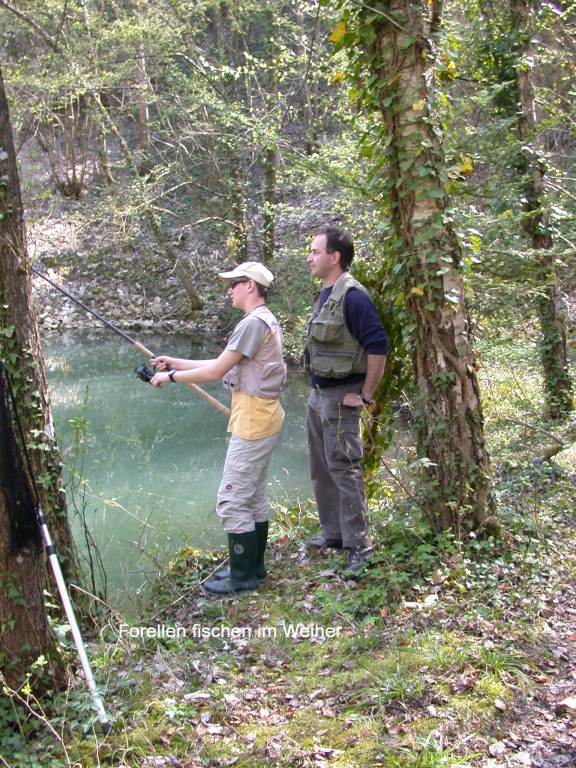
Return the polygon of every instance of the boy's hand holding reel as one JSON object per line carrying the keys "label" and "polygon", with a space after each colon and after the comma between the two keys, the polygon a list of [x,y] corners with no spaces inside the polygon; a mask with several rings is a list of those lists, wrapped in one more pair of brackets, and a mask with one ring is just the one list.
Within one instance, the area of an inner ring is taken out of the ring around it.
{"label": "boy's hand holding reel", "polygon": [[161,370],[166,370],[166,365],[162,361],[158,362],[156,366],[153,362],[157,359],[153,357],[149,360],[153,365],[155,370],[153,371],[144,364],[137,366],[134,372],[135,375],[142,380],[149,384],[154,375],[157,367]]}

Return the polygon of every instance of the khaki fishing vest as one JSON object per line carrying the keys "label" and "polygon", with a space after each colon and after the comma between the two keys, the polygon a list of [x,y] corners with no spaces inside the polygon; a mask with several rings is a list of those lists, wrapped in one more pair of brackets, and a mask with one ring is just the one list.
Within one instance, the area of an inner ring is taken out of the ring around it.
{"label": "khaki fishing vest", "polygon": [[245,358],[230,370],[223,379],[224,386],[229,389],[253,396],[274,399],[279,398],[287,376],[287,367],[283,360],[282,332],[279,323],[271,311],[264,305],[253,310],[252,315],[258,317],[267,324],[269,331],[256,355],[252,359]]}
{"label": "khaki fishing vest", "polygon": [[345,319],[344,306],[346,294],[353,287],[368,294],[367,290],[347,272],[344,272],[336,282],[332,292],[320,310],[317,304],[307,323],[304,345],[304,367],[315,375],[327,378],[342,378],[354,373],[365,373],[367,369],[367,353],[348,329]]}

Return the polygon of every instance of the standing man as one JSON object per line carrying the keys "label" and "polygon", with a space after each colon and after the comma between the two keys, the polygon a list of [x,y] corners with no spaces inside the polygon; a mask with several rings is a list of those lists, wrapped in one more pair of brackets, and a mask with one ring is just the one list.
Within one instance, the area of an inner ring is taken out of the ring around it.
{"label": "standing man", "polygon": [[275,277],[266,267],[256,262],[244,262],[231,271],[218,274],[228,283],[228,294],[234,307],[243,311],[244,315],[229,338],[226,348],[216,360],[185,360],[161,355],[152,360],[156,368],[161,368],[150,381],[157,388],[168,382],[203,384],[223,379],[224,386],[231,390],[231,413],[228,429],[231,434],[222,479],[217,498],[217,511],[228,537],[229,571],[216,573],[213,580],[204,583],[204,588],[209,594],[222,595],[257,589],[260,581],[267,577],[264,559],[268,533],[268,504],[265,493],[268,466],[284,419],[284,410],[278,400],[286,378],[286,366],[283,360],[283,337],[278,321],[266,305],[268,289]]}
{"label": "standing man", "polygon": [[383,375],[388,351],[388,339],[366,289],[350,275],[349,270],[354,254],[354,244],[349,233],[333,226],[325,226],[315,234],[307,261],[312,275],[322,281],[323,288],[307,324],[304,351],[305,366],[311,373],[311,388],[307,409],[308,435],[311,477],[323,536],[308,542],[307,546],[313,548],[329,547],[347,550],[348,555],[345,570],[353,573],[361,570],[373,554],[367,514],[367,502],[361,463],[363,455],[360,422],[362,407],[373,402],[373,395]]}

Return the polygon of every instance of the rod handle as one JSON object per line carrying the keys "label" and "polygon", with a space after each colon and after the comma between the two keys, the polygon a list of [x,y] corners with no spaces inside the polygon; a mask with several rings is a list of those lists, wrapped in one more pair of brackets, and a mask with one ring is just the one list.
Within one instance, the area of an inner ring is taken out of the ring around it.
{"label": "rod handle", "polygon": [[[187,383],[186,385],[195,392],[206,400],[213,406],[229,417],[231,413],[230,409],[197,385],[193,383]],[[148,349],[138,341],[133,341],[133,345],[150,360],[155,356],[153,352]]]}
{"label": "rod handle", "polygon": [[134,347],[137,349],[149,359],[151,359],[155,356],[153,352],[148,349],[143,345],[139,342],[134,340],[133,343]]}

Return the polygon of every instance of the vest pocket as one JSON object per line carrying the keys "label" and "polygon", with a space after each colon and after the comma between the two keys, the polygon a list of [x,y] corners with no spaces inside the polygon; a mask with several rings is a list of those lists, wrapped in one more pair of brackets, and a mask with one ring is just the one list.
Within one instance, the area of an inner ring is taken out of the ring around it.
{"label": "vest pocket", "polygon": [[282,390],[287,376],[287,366],[283,363],[276,362],[267,364],[264,366],[261,374],[260,385],[262,393],[270,393],[277,397]]}
{"label": "vest pocket", "polygon": [[223,378],[223,386],[227,389],[231,390],[236,390],[238,386],[240,378],[240,373],[238,367],[234,366]]}
{"label": "vest pocket", "polygon": [[339,313],[328,318],[322,318],[316,317],[311,328],[311,335],[313,339],[323,343],[333,343],[337,344],[343,342],[345,330],[344,319],[343,315]]}
{"label": "vest pocket", "polygon": [[325,349],[313,347],[311,356],[312,360],[311,370],[315,375],[339,378],[349,375],[353,370],[356,350],[343,350]]}

